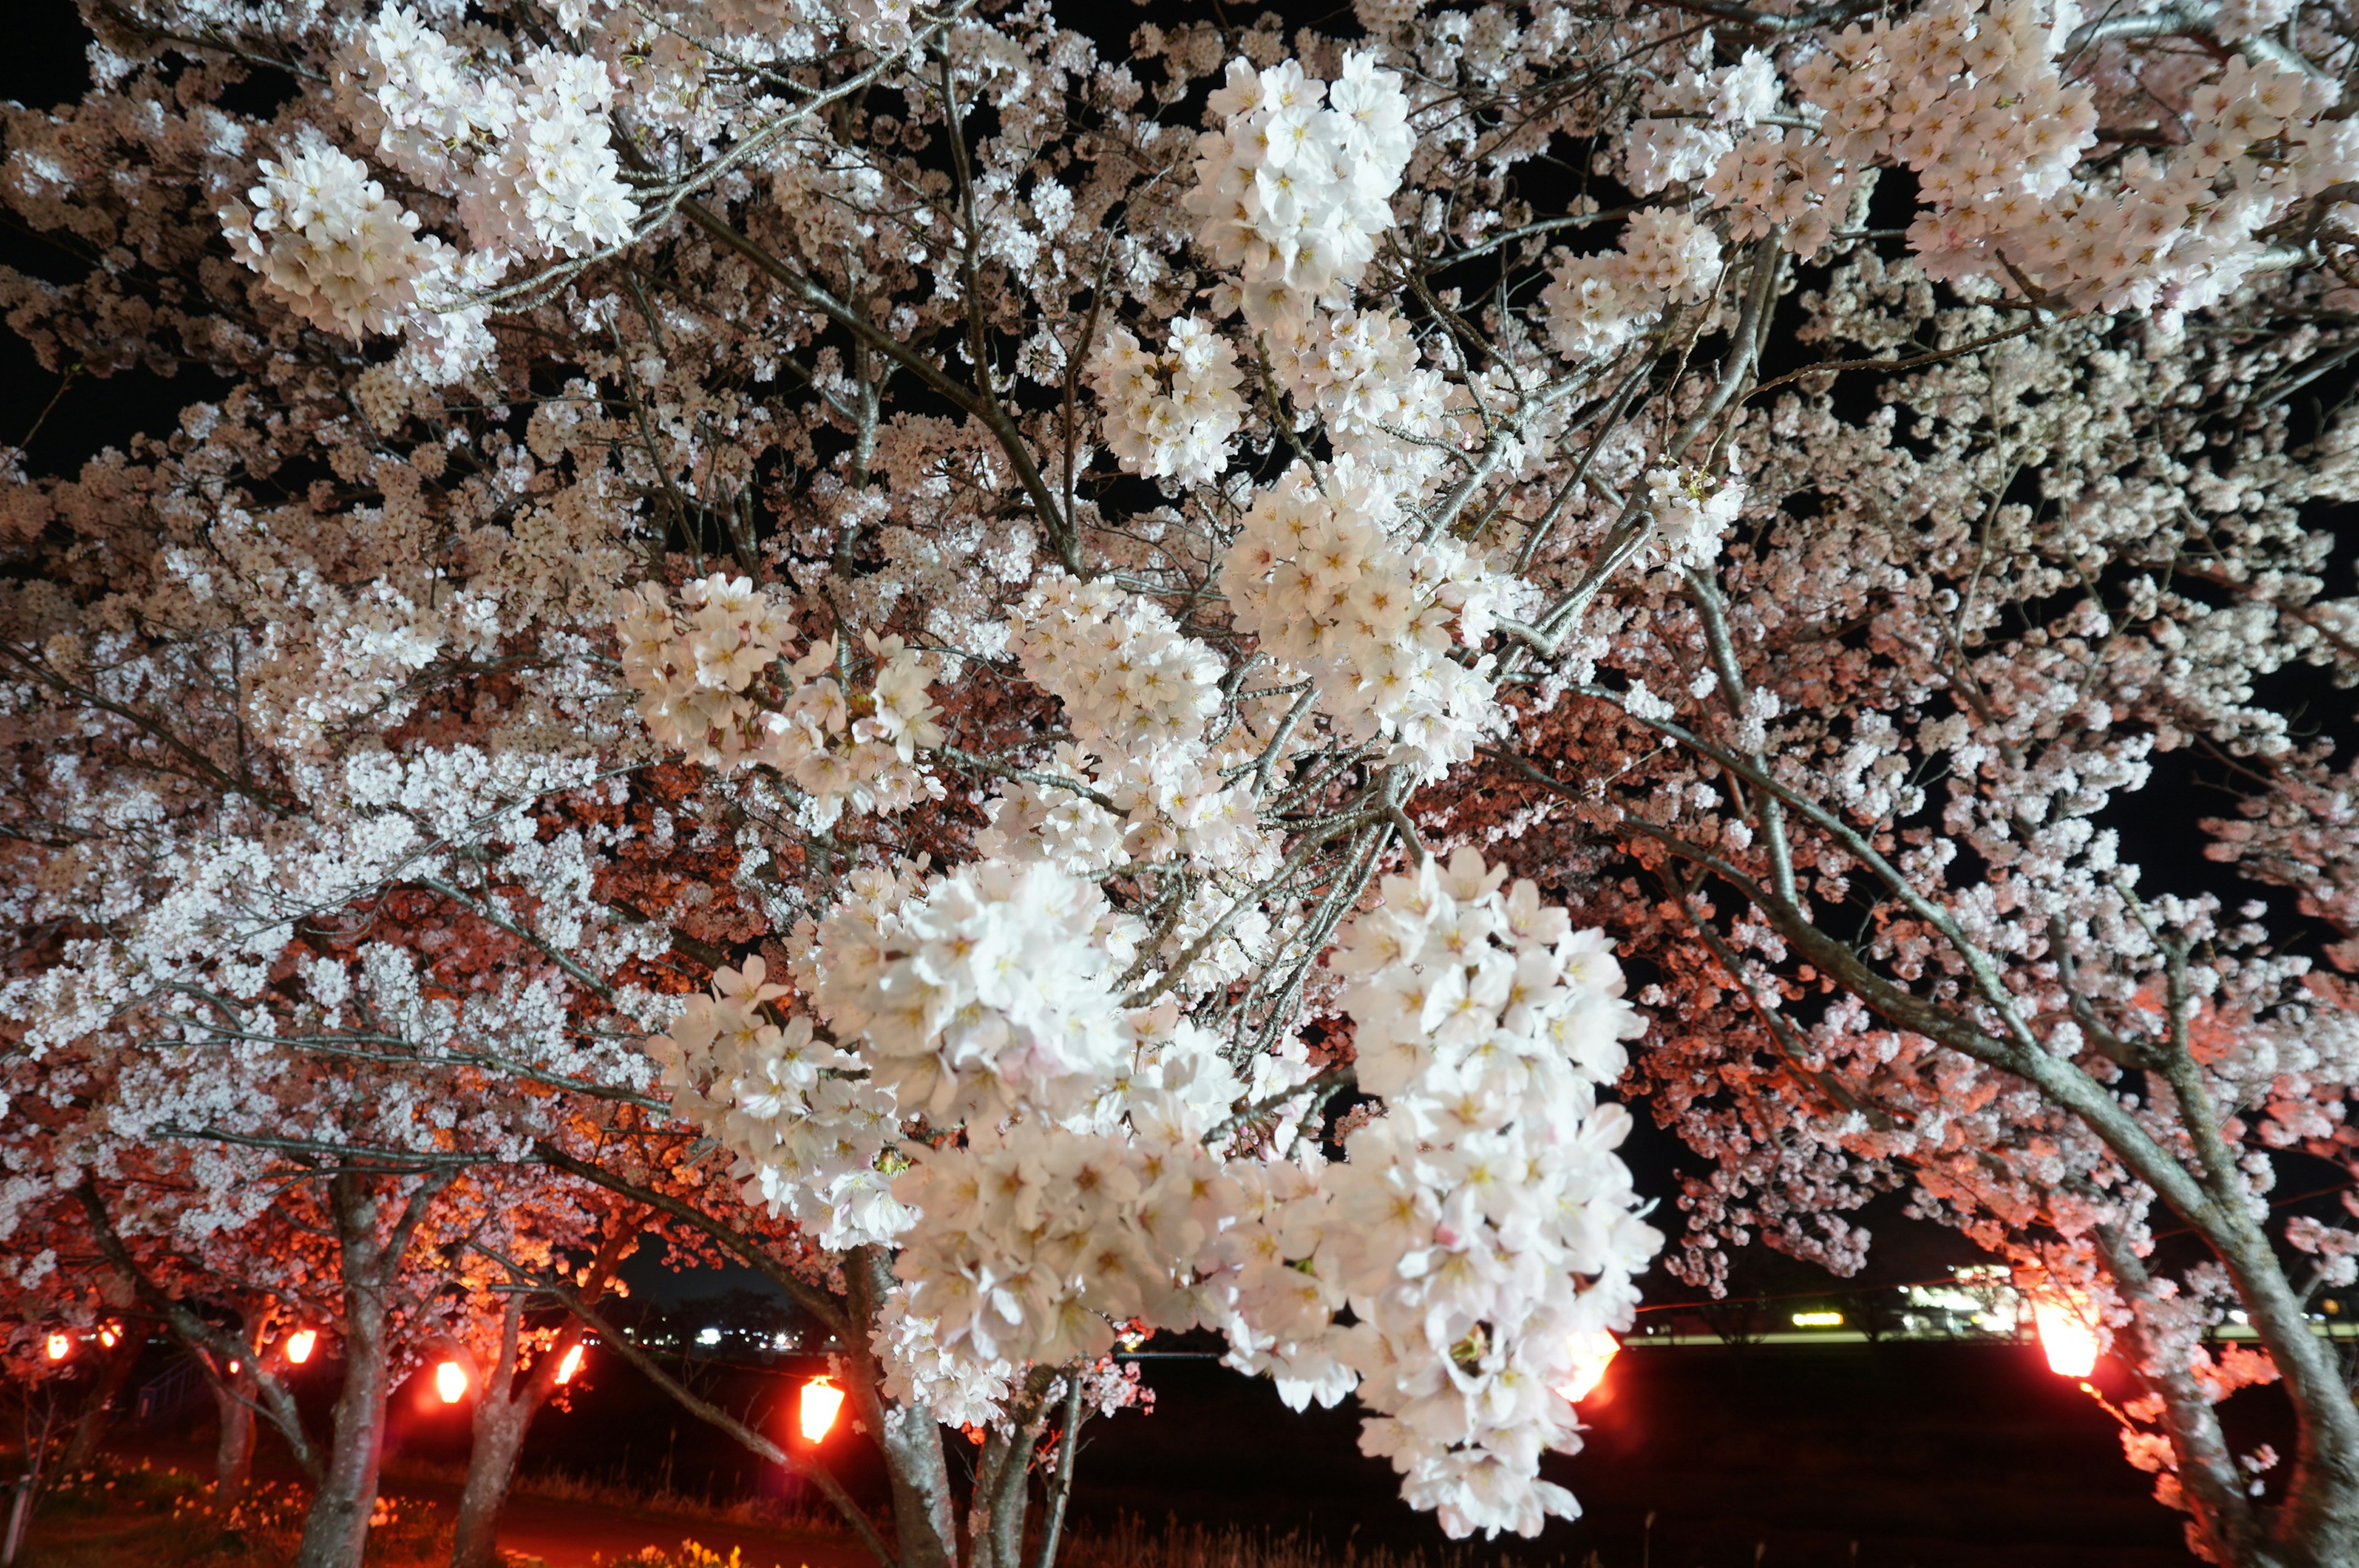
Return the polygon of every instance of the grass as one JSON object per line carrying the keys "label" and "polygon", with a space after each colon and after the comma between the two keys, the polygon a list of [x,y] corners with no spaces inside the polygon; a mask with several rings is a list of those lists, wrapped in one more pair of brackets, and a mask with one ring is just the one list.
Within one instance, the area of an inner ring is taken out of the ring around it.
{"label": "grass", "polygon": [[[308,1502],[307,1494],[288,1483],[257,1483],[234,1509],[219,1506],[211,1481],[182,1470],[144,1465],[128,1468],[102,1466],[57,1477],[41,1498],[18,1568],[282,1568],[295,1554]],[[449,1530],[423,1511],[408,1509],[397,1499],[381,1498],[373,1518],[366,1559],[372,1568],[440,1568],[450,1557]]]}
{"label": "grass", "polygon": [[[190,1471],[143,1463],[135,1467],[102,1466],[60,1477],[43,1494],[19,1568],[281,1568],[294,1557],[308,1499],[303,1489],[290,1483],[257,1483],[235,1509],[219,1507],[210,1479]],[[1106,1525],[1078,1524],[1060,1552],[1059,1568],[1502,1568],[1511,1560],[1478,1547],[1398,1548],[1333,1541],[1304,1532],[1164,1521],[1156,1525],[1127,1514]],[[519,1477],[512,1495],[610,1509],[848,1540],[833,1512],[768,1498],[721,1503],[711,1498],[547,1470]],[[429,1509],[385,1497],[372,1522],[367,1557],[371,1568],[440,1568],[449,1561],[450,1531]],[[605,1561],[605,1568],[737,1568],[737,1553],[723,1555],[695,1541],[691,1527],[678,1549],[651,1548]],[[463,1479],[462,1466],[404,1465],[402,1478],[452,1484]],[[1593,1554],[1581,1568],[1601,1568]]]}
{"label": "grass", "polygon": [[[1496,1549],[1451,1545],[1434,1549],[1364,1546],[1350,1539],[1341,1543],[1299,1530],[1249,1530],[1236,1525],[1182,1524],[1174,1518],[1154,1526],[1135,1516],[1123,1515],[1109,1527],[1077,1530],[1060,1554],[1059,1568],[1498,1568],[1508,1562],[1533,1568],[1525,1558],[1503,1558]],[[1594,1555],[1584,1568],[1597,1568]]]}
{"label": "grass", "polygon": [[[1059,1568],[1494,1568],[1502,1559],[1473,1548],[1447,1547],[1432,1552],[1419,1548],[1398,1551],[1381,1546],[1363,1548],[1349,1541],[1339,1548],[1299,1532],[1251,1531],[1238,1527],[1182,1526],[1174,1519],[1152,1528],[1137,1518],[1125,1515],[1112,1528],[1071,1536],[1060,1555]],[[614,1562],[611,1568],[737,1568],[735,1552],[726,1559],[689,1540],[676,1552],[651,1548]],[[1583,1568],[1600,1568],[1593,1553]]]}
{"label": "grass", "polygon": [[[775,1532],[838,1538],[849,1536],[838,1514],[821,1499],[791,1500],[778,1498],[749,1498],[723,1501],[709,1495],[551,1468],[518,1474],[509,1488],[508,1498],[571,1504],[643,1515],[652,1514],[744,1526]],[[463,1484],[466,1473],[464,1465],[405,1462],[386,1472],[388,1483],[427,1481],[454,1487]]]}

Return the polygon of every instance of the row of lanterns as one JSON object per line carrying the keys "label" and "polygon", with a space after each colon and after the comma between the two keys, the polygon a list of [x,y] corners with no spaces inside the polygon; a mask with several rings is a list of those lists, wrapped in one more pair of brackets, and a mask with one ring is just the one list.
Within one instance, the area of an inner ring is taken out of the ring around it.
{"label": "row of lanterns", "polygon": [[[434,1372],[434,1389],[443,1404],[456,1404],[464,1399],[471,1386],[472,1379],[467,1367],[457,1359],[444,1359],[436,1366]],[[586,1346],[578,1341],[569,1347],[559,1364],[555,1380],[560,1386],[569,1385],[581,1369],[586,1356]]]}
{"label": "row of lanterns", "polygon": [[[831,1377],[822,1376],[805,1382],[799,1392],[797,1415],[798,1429],[806,1442],[820,1443],[832,1428],[847,1396]],[[446,1359],[438,1364],[434,1372],[434,1389],[443,1404],[456,1404],[464,1400],[473,1383],[468,1368],[457,1359]],[[578,1373],[585,1357],[585,1346],[579,1342],[569,1347],[559,1367],[555,1380],[560,1385],[569,1384]]]}
{"label": "row of lanterns", "polygon": [[[2092,1303],[2084,1292],[2053,1287],[2030,1292],[2034,1327],[2052,1373],[2081,1380],[2093,1373],[2101,1346]],[[1594,1391],[1621,1347],[1612,1333],[1599,1328],[1574,1338],[1571,1374],[1557,1390],[1575,1404]],[[807,1442],[819,1443],[834,1427],[846,1396],[830,1376],[806,1381],[799,1392],[797,1415],[799,1433]],[[473,1382],[466,1365],[448,1357],[434,1368],[434,1389],[443,1404],[457,1404],[465,1398]],[[281,1347],[287,1362],[299,1366],[308,1363],[318,1344],[318,1331],[304,1327],[288,1336]],[[554,1379],[560,1385],[570,1384],[583,1365],[586,1346],[578,1341],[567,1349]],[[49,1334],[44,1347],[48,1359],[60,1362],[71,1356],[74,1340],[65,1332]],[[95,1336],[109,1349],[119,1340],[119,1325],[108,1323]],[[1837,1314],[1809,1314],[1840,1323]],[[228,1369],[234,1375],[241,1368],[233,1360]]]}
{"label": "row of lanterns", "polygon": [[[798,1401],[798,1427],[804,1439],[814,1444],[823,1439],[834,1424],[846,1397],[842,1390],[827,1376],[804,1383]],[[434,1368],[433,1387],[442,1404],[455,1405],[466,1398],[473,1380],[467,1367],[456,1358],[445,1358]],[[298,1366],[307,1363],[318,1346],[318,1331],[303,1327],[288,1336],[280,1347],[287,1362]],[[581,1370],[586,1357],[586,1346],[579,1342],[569,1346],[560,1363],[555,1380],[560,1386],[570,1384]],[[76,1343],[72,1335],[58,1330],[46,1336],[43,1347],[47,1360],[59,1363],[71,1356]],[[111,1348],[120,1340],[121,1329],[114,1324],[103,1325],[94,1336],[103,1346]],[[227,1369],[234,1376],[243,1368],[240,1362],[233,1360]],[[1614,1348],[1610,1336],[1603,1336],[1608,1360]]]}
{"label": "row of lanterns", "polygon": [[[65,1360],[71,1354],[74,1344],[72,1336],[65,1332],[52,1332],[47,1336],[44,1345],[45,1357],[53,1362]],[[121,1336],[120,1326],[110,1322],[100,1328],[94,1336],[103,1347],[112,1348],[119,1342]]]}

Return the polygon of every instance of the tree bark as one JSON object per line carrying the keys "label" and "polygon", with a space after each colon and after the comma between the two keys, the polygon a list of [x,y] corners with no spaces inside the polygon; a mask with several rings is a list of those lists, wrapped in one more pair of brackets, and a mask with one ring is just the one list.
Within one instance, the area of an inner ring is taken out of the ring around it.
{"label": "tree bark", "polygon": [[242,1501],[249,1483],[255,1443],[254,1407],[227,1384],[217,1380],[211,1385],[218,1418],[215,1465],[215,1502],[223,1511]]}
{"label": "tree bark", "polygon": [[901,1568],[957,1568],[959,1558],[956,1522],[940,1425],[923,1407],[887,1405],[882,1397],[883,1373],[870,1342],[879,1311],[894,1283],[889,1252],[879,1246],[854,1249],[843,1260],[852,1329],[842,1348],[851,1371],[849,1392],[864,1423],[875,1433],[886,1458]]}
{"label": "tree bark", "polygon": [[[529,1378],[517,1378],[523,1335],[524,1294],[511,1293],[503,1314],[500,1349],[496,1366],[489,1371],[473,1414],[470,1465],[459,1505],[451,1568],[499,1568],[497,1528],[524,1442],[537,1415],[553,1394],[563,1358],[582,1339],[582,1323],[575,1317],[536,1362]],[[616,1270],[636,1247],[641,1212],[634,1206],[627,1212],[608,1216],[605,1236],[581,1287],[584,1301],[594,1305]]]}
{"label": "tree bark", "polygon": [[1079,1367],[1068,1371],[1062,1413],[1062,1428],[1057,1443],[1058,1457],[1042,1538],[1033,1559],[1033,1568],[1054,1568],[1059,1549],[1078,1454],[1079,1433],[1089,1413],[1083,1402],[1083,1384]]}
{"label": "tree bark", "polygon": [[384,1222],[386,1199],[365,1173],[342,1169],[328,1180],[338,1237],[343,1303],[344,1382],[332,1415],[330,1454],[306,1521],[294,1568],[363,1568],[366,1540],[379,1487],[386,1399],[390,1390],[393,1319],[391,1295],[412,1235],[432,1197],[450,1177],[426,1179],[413,1193],[388,1229]]}
{"label": "tree bark", "polygon": [[469,1469],[460,1500],[451,1568],[498,1568],[497,1527],[524,1441],[540,1401],[508,1397],[503,1386],[496,1394],[488,1384],[474,1411]]}
{"label": "tree bark", "polygon": [[1028,1484],[1034,1450],[1048,1417],[1048,1396],[1060,1376],[1054,1367],[1033,1366],[1006,1405],[1007,1427],[995,1430],[986,1438],[969,1511],[971,1568],[1024,1568],[1022,1552],[1029,1497]]}

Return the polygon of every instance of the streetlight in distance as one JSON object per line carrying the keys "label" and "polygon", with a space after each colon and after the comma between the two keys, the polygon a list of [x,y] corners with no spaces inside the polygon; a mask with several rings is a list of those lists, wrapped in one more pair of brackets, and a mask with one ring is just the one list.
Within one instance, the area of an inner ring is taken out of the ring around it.
{"label": "streetlight in distance", "polygon": [[288,1363],[299,1366],[307,1363],[316,1346],[318,1336],[315,1330],[305,1328],[289,1335],[284,1345],[284,1354]]}
{"label": "streetlight in distance", "polygon": [[444,1404],[456,1404],[463,1399],[468,1391],[470,1379],[464,1368],[457,1360],[444,1360],[435,1368],[435,1389]]}

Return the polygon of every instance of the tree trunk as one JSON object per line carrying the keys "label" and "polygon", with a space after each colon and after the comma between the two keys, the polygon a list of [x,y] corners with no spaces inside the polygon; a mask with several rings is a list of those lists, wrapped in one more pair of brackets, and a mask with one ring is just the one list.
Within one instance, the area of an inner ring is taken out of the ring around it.
{"label": "tree trunk", "polygon": [[1024,1568],[1022,1551],[1029,1498],[1029,1476],[1035,1447],[1048,1419],[1049,1394],[1060,1377],[1055,1368],[1033,1366],[1006,1402],[1007,1430],[994,1430],[986,1439],[969,1512],[971,1568]]}
{"label": "tree trunk", "polygon": [[126,1329],[103,1357],[99,1379],[73,1428],[62,1461],[62,1467],[71,1471],[85,1467],[96,1458],[100,1445],[111,1426],[119,1399],[144,1344],[144,1338]]}
{"label": "tree trunk", "polygon": [[[2261,1343],[2278,1368],[2299,1416],[2297,1448],[2278,1505],[2252,1500],[2210,1393],[2167,1349],[2158,1353],[2146,1333],[2146,1310],[2159,1305],[2145,1264],[2107,1228],[2096,1231],[2100,1254],[2134,1314],[2119,1338],[2141,1380],[2162,1402],[2160,1423],[2173,1449],[2191,1552],[2234,1568],[2346,1568],[2359,1562],[2359,1489],[2351,1480],[2359,1461],[2343,1412],[2317,1411],[2329,1399],[2350,1404],[2330,1352],[2310,1330],[2274,1259],[2244,1258],[2236,1280]],[[2256,1297],[2277,1300],[2277,1314],[2251,1310]]]}
{"label": "tree trunk", "polygon": [[1068,1370],[1062,1412],[1062,1425],[1057,1444],[1058,1455],[1041,1540],[1033,1560],[1033,1568],[1055,1568],[1077,1458],[1079,1433],[1087,1417],[1081,1368]]}
{"label": "tree trunk", "polygon": [[428,1192],[421,1188],[389,1239],[378,1237],[383,1199],[370,1189],[367,1177],[344,1170],[331,1178],[330,1192],[337,1226],[343,1298],[344,1381],[333,1412],[329,1456],[307,1519],[294,1568],[361,1568],[378,1488],[390,1368],[392,1316],[388,1296]]}
{"label": "tree trunk", "polygon": [[2265,1511],[2266,1528],[2240,1544],[2239,1568],[2349,1568],[2359,1562],[2359,1414],[2330,1346],[2311,1330],[2301,1303],[2256,1225],[2243,1248],[2223,1253],[2261,1346],[2268,1351],[2296,1412],[2298,1438],[2279,1506]]}
{"label": "tree trunk", "polygon": [[494,1396],[488,1385],[474,1411],[470,1465],[459,1505],[451,1568],[499,1568],[498,1525],[521,1449],[540,1400]]}
{"label": "tree trunk", "polygon": [[254,1411],[251,1406],[225,1383],[216,1382],[211,1388],[218,1416],[216,1452],[215,1503],[224,1511],[243,1499],[249,1483],[255,1443]]}
{"label": "tree trunk", "polygon": [[956,1568],[959,1561],[955,1517],[940,1425],[922,1406],[886,1406],[882,1398],[883,1374],[868,1339],[876,1326],[878,1311],[894,1283],[889,1252],[872,1245],[854,1249],[842,1261],[853,1333],[843,1348],[852,1368],[850,1393],[863,1420],[875,1435],[885,1454],[894,1509],[896,1541],[902,1568]]}
{"label": "tree trunk", "polygon": [[[470,1464],[459,1507],[451,1568],[499,1568],[497,1529],[525,1438],[538,1414],[558,1387],[557,1374],[567,1354],[582,1340],[582,1325],[573,1318],[536,1362],[531,1376],[519,1380],[525,1296],[511,1292],[505,1303],[497,1363],[488,1370],[473,1418]],[[598,1251],[584,1274],[581,1289],[584,1303],[595,1305],[616,1270],[636,1249],[639,1236],[639,1212],[631,1208],[608,1214]]]}

